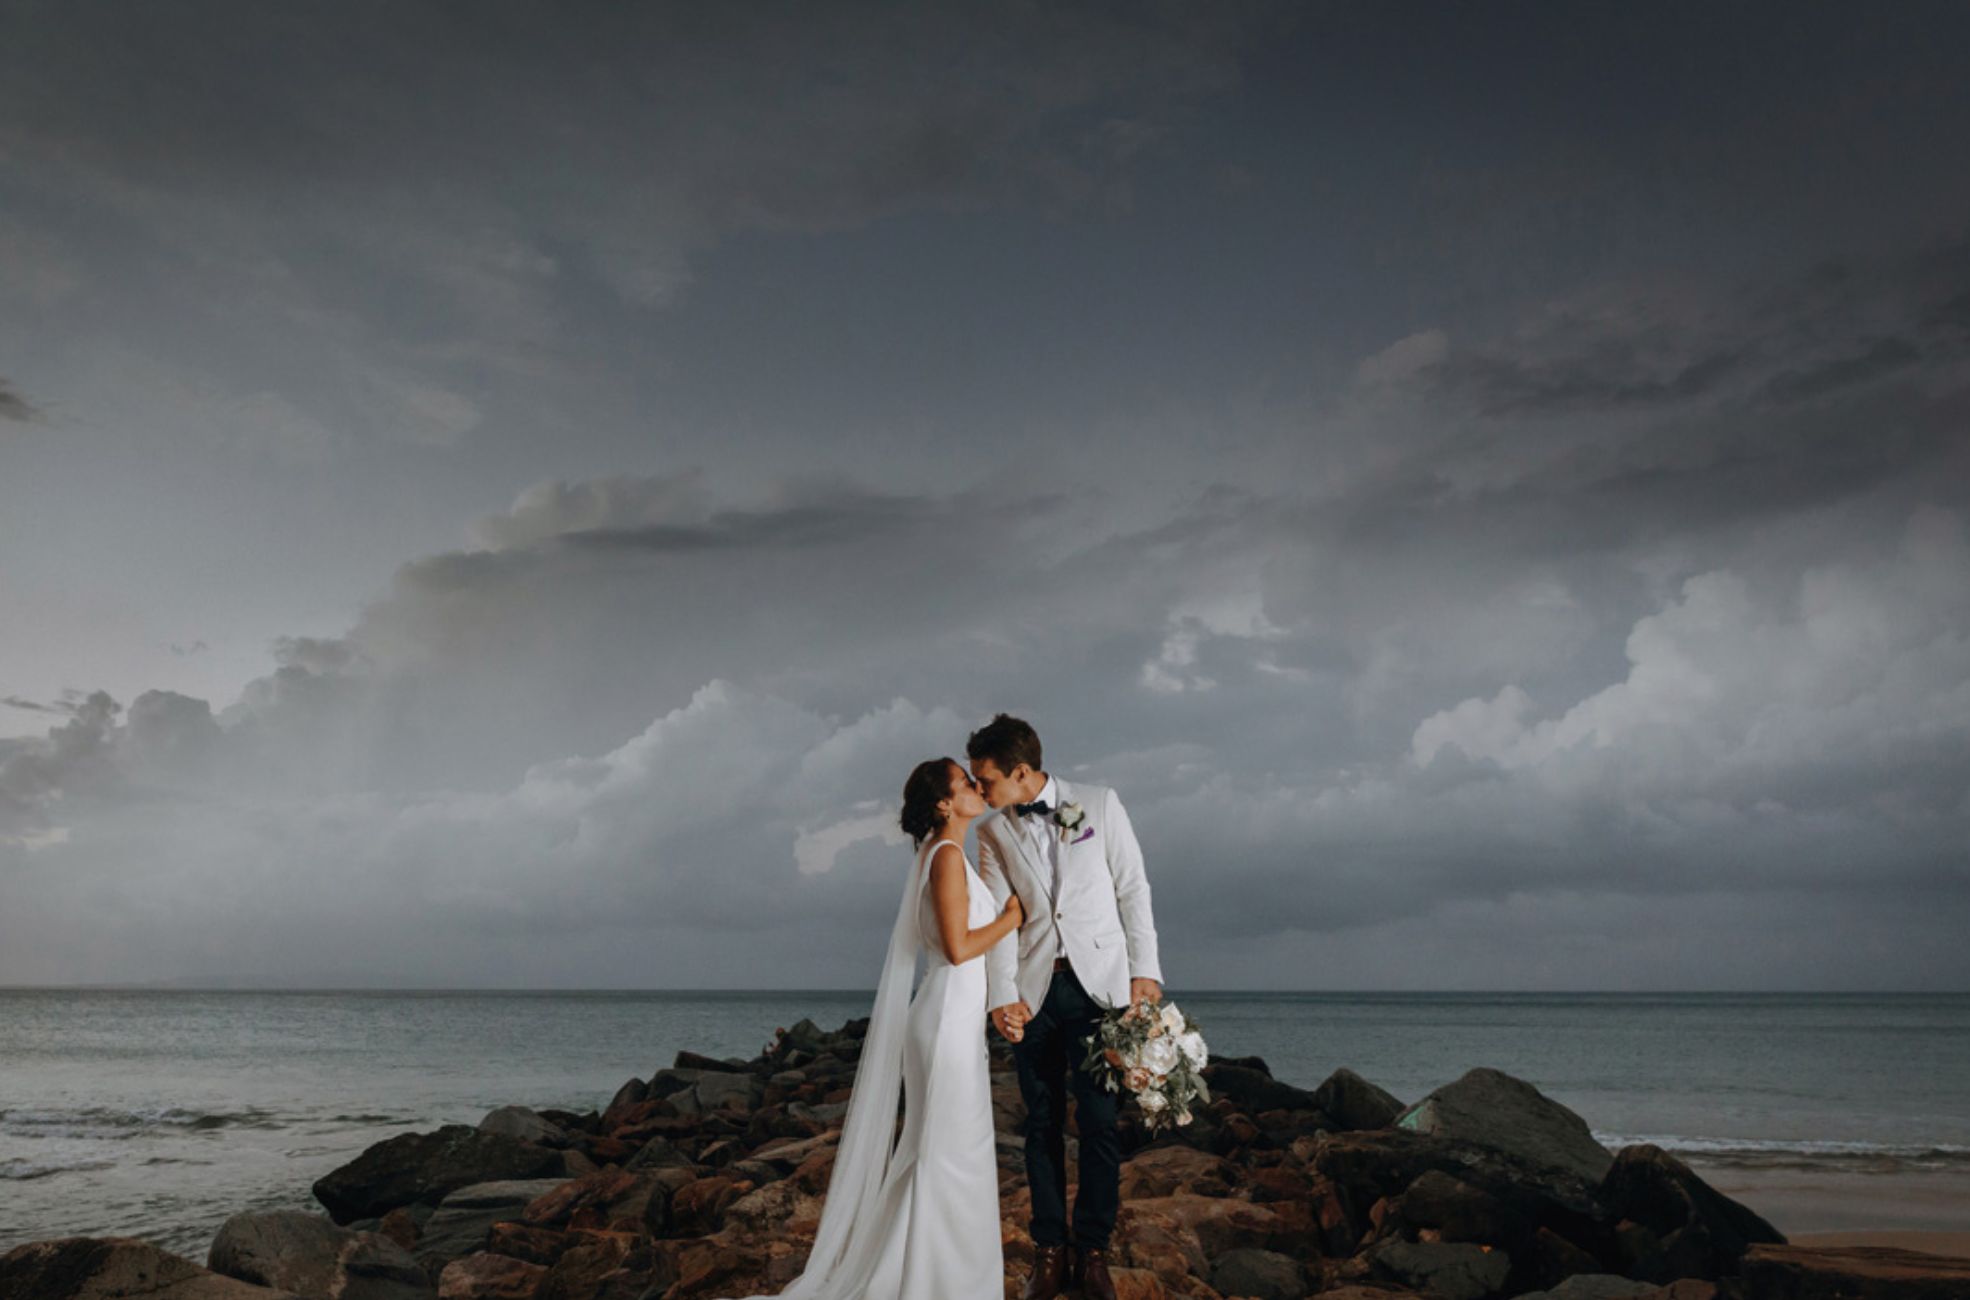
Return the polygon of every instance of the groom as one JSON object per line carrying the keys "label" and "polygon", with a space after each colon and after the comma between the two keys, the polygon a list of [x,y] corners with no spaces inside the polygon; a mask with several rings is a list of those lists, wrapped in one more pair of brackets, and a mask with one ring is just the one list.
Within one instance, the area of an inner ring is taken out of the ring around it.
{"label": "groom", "polygon": [[[1010,892],[1021,899],[1025,921],[985,955],[992,1022],[1012,1044],[1025,1111],[1025,1162],[1031,1196],[1035,1267],[1022,1292],[1023,1300],[1051,1300],[1076,1280],[1094,1300],[1113,1300],[1115,1293],[1105,1258],[1119,1205],[1118,1095],[1107,1091],[1082,1066],[1090,1036],[1105,1009],[1160,998],[1160,973],[1150,895],[1136,838],[1117,795],[1106,787],[1061,781],[1044,770],[1040,741],[1030,724],[1002,713],[969,737],[966,754],[985,800],[998,812],[978,823],[978,870],[1002,906]],[[1075,1100],[1080,1180],[1073,1207],[1071,1259],[1066,1194],[1064,1111],[1069,1095]]]}

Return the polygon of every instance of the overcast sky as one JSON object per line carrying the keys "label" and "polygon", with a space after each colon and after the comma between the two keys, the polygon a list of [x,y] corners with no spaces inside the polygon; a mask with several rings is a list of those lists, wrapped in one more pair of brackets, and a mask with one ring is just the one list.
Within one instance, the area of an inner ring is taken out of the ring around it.
{"label": "overcast sky", "polygon": [[1001,709],[1036,723],[1055,771],[1116,786],[1143,841],[1170,988],[1970,988],[1970,104],[1970,10],[1960,5],[650,5],[0,3],[0,984],[173,980],[614,987],[871,985],[909,854],[892,825],[904,774]]}

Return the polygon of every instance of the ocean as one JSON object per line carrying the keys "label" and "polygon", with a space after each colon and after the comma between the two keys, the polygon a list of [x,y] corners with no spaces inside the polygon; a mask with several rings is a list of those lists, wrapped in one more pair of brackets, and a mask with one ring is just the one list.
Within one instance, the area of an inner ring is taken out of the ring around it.
{"label": "ocean", "polygon": [[[165,991],[0,989],[0,1252],[27,1240],[74,1235],[141,1235],[200,1261],[216,1227],[245,1208],[313,1208],[310,1183],[382,1138],[450,1123],[473,1123],[500,1104],[599,1110],[628,1077],[646,1077],[683,1047],[717,1056],[756,1054],[778,1028],[807,1016],[826,1029],[867,1012],[868,992]],[[1170,992],[1202,1025],[1215,1055],[1261,1055],[1277,1077],[1309,1088],[1345,1064],[1409,1102],[1477,1065],[1522,1077],[1581,1114],[1607,1146],[1653,1141],[1708,1169],[1821,1171],[1883,1178],[1970,1174],[1970,995],[1647,995],[1191,993]]]}

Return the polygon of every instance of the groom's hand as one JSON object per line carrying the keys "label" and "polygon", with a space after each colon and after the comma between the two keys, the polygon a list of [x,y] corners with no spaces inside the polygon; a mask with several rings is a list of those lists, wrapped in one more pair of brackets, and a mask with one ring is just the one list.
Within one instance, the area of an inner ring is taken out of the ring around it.
{"label": "groom's hand", "polygon": [[1159,982],[1150,978],[1136,977],[1130,980],[1130,997],[1132,1007],[1147,1002],[1160,1002],[1161,991]]}
{"label": "groom's hand", "polygon": [[1031,1012],[1022,1000],[991,1009],[989,1014],[995,1027],[1008,1042],[1019,1042],[1023,1037],[1025,1023],[1031,1019]]}

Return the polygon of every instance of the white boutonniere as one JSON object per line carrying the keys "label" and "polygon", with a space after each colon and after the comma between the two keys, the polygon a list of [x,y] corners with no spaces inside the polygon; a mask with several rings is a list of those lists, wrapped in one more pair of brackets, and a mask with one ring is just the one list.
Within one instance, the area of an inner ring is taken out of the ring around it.
{"label": "white boutonniere", "polygon": [[1088,824],[1086,811],[1079,803],[1069,802],[1061,805],[1053,811],[1052,817],[1063,842],[1070,844],[1080,843],[1094,835],[1093,827]]}

